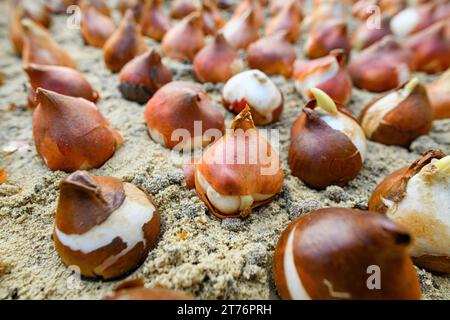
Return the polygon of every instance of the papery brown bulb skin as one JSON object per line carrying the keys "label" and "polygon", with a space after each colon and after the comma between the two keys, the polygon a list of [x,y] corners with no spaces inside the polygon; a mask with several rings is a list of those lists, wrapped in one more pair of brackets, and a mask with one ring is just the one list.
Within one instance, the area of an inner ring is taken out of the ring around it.
{"label": "papery brown bulb skin", "polygon": [[248,8],[245,12],[238,16],[233,16],[233,18],[229,20],[221,30],[221,31],[226,39],[234,48],[239,49],[244,49],[248,47],[252,42],[256,41],[259,37],[258,28],[256,20],[256,16],[255,12],[252,8]]}
{"label": "papery brown bulb skin", "polygon": [[300,23],[302,18],[302,14],[297,5],[296,0],[291,0],[290,4],[285,6],[281,11],[268,22],[265,33],[267,35],[272,35],[278,32],[283,31],[287,31],[287,35],[289,40],[293,43],[297,42],[300,32]]}
{"label": "papery brown bulb skin", "polygon": [[354,85],[358,88],[367,90],[373,92],[384,92],[396,88],[409,79],[412,71],[414,71],[414,59],[412,53],[399,43],[391,36],[386,36],[365,49],[357,56],[350,61],[348,70]]}
{"label": "papery brown bulb skin", "polygon": [[193,297],[188,294],[158,286],[150,288],[145,287],[143,279],[137,279],[135,280],[129,280],[122,283],[117,287],[116,287],[112,293],[104,297],[104,300],[193,300]]}
{"label": "papery brown bulb skin", "polygon": [[120,134],[110,127],[107,121],[92,102],[84,99],[67,96],[43,89],[38,88],[36,92],[36,101],[39,103],[33,114],[33,136],[38,153],[50,169],[71,172],[81,169],[97,168],[105,163],[123,143],[123,139]]}
{"label": "papery brown bulb skin", "polygon": [[202,83],[208,82],[215,83],[224,82],[243,69],[243,62],[239,57],[237,52],[226,40],[222,34],[218,34],[213,42],[202,48],[196,55],[193,62],[193,68],[195,76]]}
{"label": "papery brown bulb skin", "polygon": [[[203,147],[210,143],[214,137],[207,137],[205,134],[209,129],[214,130],[218,135],[222,134],[225,128],[223,115],[212,103],[207,93],[198,84],[182,81],[173,81],[160,88],[148,102],[145,108],[144,115],[150,136],[157,142],[169,149],[184,150],[191,150]],[[181,130],[190,136],[177,137],[177,133]],[[196,122],[201,122],[201,131],[196,130]]]}
{"label": "papery brown bulb skin", "polygon": [[194,1],[188,0],[176,0],[172,2],[170,9],[170,16],[175,19],[181,19],[198,10],[197,6],[195,5]]}
{"label": "papery brown bulb skin", "polygon": [[39,88],[50,90],[54,92],[68,96],[76,97],[80,97],[90,101],[96,103],[99,98],[99,95],[97,91],[93,89],[85,77],[81,73],[74,69],[62,66],[55,66],[30,64],[30,65],[23,67],[29,78],[30,87],[28,94],[28,107],[34,109],[37,105],[36,96],[35,92]]}
{"label": "papery brown bulb skin", "polygon": [[202,7],[201,11],[202,19],[203,30],[206,35],[215,35],[220,28],[225,24],[225,22],[220,13],[220,11],[215,3],[215,0],[202,0]]}
{"label": "papery brown bulb skin", "polygon": [[116,29],[114,22],[110,18],[99,11],[93,6],[88,4],[86,1],[81,2],[82,18],[80,25],[80,32],[86,44],[90,45],[97,48],[102,48],[106,42],[114,32]]}
{"label": "papery brown bulb skin", "polygon": [[245,14],[248,10],[252,11],[253,17],[253,22],[256,28],[257,28],[261,27],[264,23],[264,11],[259,0],[243,0],[236,9],[231,19],[233,19],[241,16]]}
{"label": "papery brown bulb skin", "polygon": [[58,65],[76,68],[76,63],[65,50],[60,47],[45,29],[28,19],[22,20],[22,25],[24,32],[24,45],[22,55],[23,63],[25,66],[32,63],[36,64],[51,65]]}
{"label": "papery brown bulb skin", "polygon": [[296,58],[296,53],[294,47],[288,42],[286,31],[281,31],[277,33],[260,39],[250,45],[247,49],[247,57],[248,63],[251,68],[258,69],[268,74],[281,74],[287,78],[292,75],[294,62]]}
{"label": "papery brown bulb skin", "polygon": [[164,36],[162,42],[162,48],[165,55],[173,59],[180,60],[188,59],[192,61],[194,58],[196,53],[204,46],[205,42],[202,27],[202,22],[200,13],[194,12],[173,26]]}
{"label": "papery brown bulb skin", "polygon": [[[364,121],[370,121],[369,113],[380,100],[388,96],[388,94],[374,100],[367,105],[360,114],[360,122],[368,138],[373,141],[388,145],[394,145],[407,146],[419,136],[428,134],[431,130],[433,113],[432,109],[425,87],[419,83],[411,93],[394,108],[384,114],[379,123],[370,130]],[[405,87],[405,83],[399,90]]]}
{"label": "papery brown bulb skin", "polygon": [[450,22],[446,21],[442,21],[435,24],[422,31],[415,34],[406,40],[405,45],[414,55],[415,65],[416,70],[426,72],[431,74],[447,70],[450,66]]}
{"label": "papery brown bulb skin", "polygon": [[120,81],[119,90],[126,99],[140,103],[146,103],[160,87],[173,80],[172,79],[172,73],[167,67],[162,64],[161,57],[154,48],[152,51],[136,57],[125,65],[120,72]]}
{"label": "papery brown bulb skin", "polygon": [[147,36],[157,41],[161,41],[165,33],[170,29],[171,25],[170,21],[164,14],[161,9],[162,1],[158,0],[147,0],[143,8],[143,12],[141,22],[142,33]]}
{"label": "papery brown bulb skin", "polygon": [[133,14],[134,18],[136,22],[139,22],[141,18],[143,9],[143,1],[141,0],[120,0],[117,6],[117,9],[123,14],[121,15],[125,15],[128,10],[131,10]]}
{"label": "papery brown bulb skin", "polygon": [[260,136],[253,122],[249,107],[246,107],[234,120],[231,126],[231,130],[227,131],[225,135],[215,142],[203,153],[201,161],[195,166],[195,185],[197,193],[215,216],[221,219],[232,218],[245,218],[249,216],[254,208],[271,202],[280,191],[284,180],[284,176],[278,154],[266,140]]}
{"label": "papery brown bulb skin", "polygon": [[[346,208],[327,208],[310,212],[293,221],[282,234],[275,249],[273,264],[275,284],[282,299],[303,300],[324,300],[347,299],[363,300],[367,299],[400,300],[420,299],[420,284],[415,270],[407,251],[412,238],[405,229],[379,214]],[[374,266],[379,272],[380,282],[377,291],[373,289],[374,282],[369,280],[375,271]]]}
{"label": "papery brown bulb skin", "polygon": [[131,10],[127,10],[119,26],[116,30],[106,42],[103,47],[104,53],[104,61],[109,70],[113,72],[119,72],[123,66],[135,57],[147,51],[147,47],[141,34],[140,28],[135,21]]}
{"label": "papery brown bulb skin", "polygon": [[374,28],[373,25],[369,27],[368,23],[364,22],[360,23],[358,27],[355,31],[351,39],[352,47],[357,50],[361,50],[366,48],[378,41],[382,39],[383,37],[391,34],[389,23],[391,18],[387,16],[382,16],[379,27]]}
{"label": "papery brown bulb skin", "polygon": [[450,70],[447,70],[441,77],[426,86],[427,91],[428,95],[433,111],[433,119],[443,119],[450,118]]}
{"label": "papery brown bulb skin", "polygon": [[343,49],[347,57],[349,56],[351,48],[350,41],[347,34],[347,25],[345,21],[337,19],[330,19],[315,25],[311,30],[305,46],[305,52],[308,58],[313,59],[322,57],[327,55],[334,49]]}
{"label": "papery brown bulb skin", "polygon": [[77,266],[83,276],[107,280],[119,277],[137,268],[145,259],[149,251],[156,243],[160,229],[160,221],[158,211],[147,194],[130,183],[125,183],[113,177],[106,177],[94,176],[84,171],[76,171],[63,180],[60,185],[60,194],[57,206],[53,236],[56,248],[63,262],[68,266]]}

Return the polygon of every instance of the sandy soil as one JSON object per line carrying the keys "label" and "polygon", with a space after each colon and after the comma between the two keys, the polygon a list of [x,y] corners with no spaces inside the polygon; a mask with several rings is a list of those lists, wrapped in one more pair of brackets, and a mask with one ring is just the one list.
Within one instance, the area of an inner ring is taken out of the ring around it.
{"label": "sandy soil", "polygon": [[[77,61],[80,69],[101,94],[99,108],[126,140],[125,145],[102,167],[91,172],[97,175],[111,175],[132,183],[144,189],[152,196],[160,211],[162,220],[162,230],[159,241],[142,266],[125,278],[143,277],[147,285],[158,284],[188,292],[201,299],[268,299],[277,298],[271,271],[273,249],[280,234],[291,220],[313,209],[332,206],[367,208],[367,199],[379,181],[390,172],[409,163],[429,148],[438,148],[450,153],[450,120],[435,122],[431,134],[418,139],[408,149],[369,142],[369,155],[363,169],[357,178],[344,188],[333,186],[323,191],[311,190],[290,174],[287,164],[287,154],[290,126],[299,114],[304,102],[296,93],[292,82],[280,77],[272,77],[285,96],[285,109],[279,122],[270,127],[281,130],[281,156],[286,177],[283,189],[274,202],[257,210],[246,220],[219,220],[208,214],[206,207],[193,191],[189,191],[185,186],[180,165],[175,162],[176,155],[153,142],[147,134],[143,116],[143,106],[122,99],[117,89],[118,76],[110,73],[103,64],[102,51],[84,45],[78,30],[67,29],[65,16],[55,18],[51,30],[57,40]],[[7,167],[10,179],[0,187],[0,299],[98,299],[113,288],[119,281],[107,282],[82,280],[74,286],[74,278],[56,253],[51,236],[59,181],[67,174],[48,170],[37,154],[34,146],[31,128],[32,113],[26,109],[26,94],[24,88],[27,79],[21,67],[21,60],[13,54],[8,41],[6,14],[0,16],[0,68],[5,76],[5,83],[0,89],[0,164]],[[450,299],[450,277],[432,274],[418,268],[424,299]],[[375,96],[355,89],[350,108],[355,115]],[[191,65],[166,61],[177,79],[193,80]],[[222,85],[204,84],[205,88],[218,104]],[[17,140],[24,145],[16,151],[8,150]],[[2,0],[0,4],[0,12],[6,13],[6,3]],[[229,123],[233,116],[222,108]],[[157,43],[147,40],[150,47],[158,47]],[[432,78],[420,75],[426,83]]]}

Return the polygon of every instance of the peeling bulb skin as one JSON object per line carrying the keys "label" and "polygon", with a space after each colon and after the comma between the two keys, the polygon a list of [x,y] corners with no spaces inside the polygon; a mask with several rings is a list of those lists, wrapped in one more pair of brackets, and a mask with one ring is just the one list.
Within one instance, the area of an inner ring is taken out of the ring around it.
{"label": "peeling bulb skin", "polygon": [[302,95],[303,99],[307,101],[313,98],[310,88],[319,88],[325,92],[334,100],[344,105],[348,103],[352,94],[352,82],[350,77],[345,68],[345,54],[343,50],[337,49],[330,52],[330,55],[313,60],[297,60],[294,65],[294,72],[293,76],[295,80],[295,87],[298,93]]}
{"label": "peeling bulb skin", "polygon": [[133,301],[140,300],[193,300],[193,297],[185,293],[172,290],[162,287],[156,286],[158,287],[148,288],[144,286],[144,282],[141,278],[136,280],[129,280],[122,283],[111,293],[105,296],[103,300],[135,300]]}
{"label": "peeling bulb skin", "polygon": [[289,150],[288,163],[291,169],[292,174],[297,177],[309,187],[317,189],[323,189],[331,185],[344,186],[358,175],[367,154],[367,145],[363,130],[352,116],[345,112],[346,107],[334,101],[322,90],[315,88],[310,90],[317,100],[310,100],[303,109],[302,113],[294,123],[291,129],[291,142]]}
{"label": "peeling bulb skin", "polygon": [[221,33],[219,33],[212,42],[201,49],[196,55],[193,62],[193,68],[195,76],[199,81],[203,83],[207,82],[216,83],[224,82],[231,78],[235,74],[241,72],[244,68],[244,62],[240,58],[236,50],[229,44]]}
{"label": "peeling bulb skin", "polygon": [[82,21],[81,19],[80,30],[81,34],[86,44],[90,45],[97,48],[103,48],[105,43],[114,32],[116,29],[114,22],[110,18],[99,11],[92,5],[90,5],[88,1],[82,1],[81,3]]}
{"label": "peeling bulb skin", "polygon": [[450,218],[448,209],[450,205],[450,156],[446,156],[443,152],[436,150],[431,150],[418,159],[410,166],[397,170],[385,178],[374,191],[369,201],[369,209],[384,214],[390,219],[406,228],[415,240],[409,252],[415,264],[432,272],[450,273]]}
{"label": "peeling bulb skin", "polygon": [[442,21],[435,24],[413,35],[405,41],[405,46],[414,54],[415,66],[416,70],[426,72],[431,74],[447,70],[450,66],[450,22],[446,21]]}
{"label": "peeling bulb skin", "polygon": [[170,16],[175,19],[182,19],[186,17],[192,13],[198,10],[197,2],[196,1],[188,0],[174,0],[171,5],[170,10]]}
{"label": "peeling bulb skin", "polygon": [[287,35],[286,31],[282,31],[262,38],[251,44],[247,49],[247,57],[248,63],[251,68],[258,69],[267,74],[274,74],[272,75],[281,74],[286,78],[290,77],[293,71],[293,67],[296,57],[296,53],[294,48],[287,39]]}
{"label": "peeling bulb skin", "polygon": [[166,32],[171,28],[171,23],[169,18],[164,15],[162,8],[163,1],[159,0],[146,0],[144,5],[143,10],[141,21],[142,33],[147,36],[157,41],[161,41]]}
{"label": "peeling bulb skin", "polygon": [[428,134],[432,126],[432,122],[433,112],[425,87],[421,85],[417,78],[414,78],[397,90],[371,102],[363,110],[360,117],[361,126],[370,140],[388,145],[394,145],[407,146],[418,137],[422,135]]}
{"label": "peeling bulb skin", "polygon": [[260,125],[266,125],[277,121],[281,115],[283,108],[284,99],[281,91],[270,79],[266,74],[258,70],[249,70],[240,73],[232,77],[224,86],[222,94],[222,100],[225,107],[236,113],[240,113],[247,106],[249,107],[255,124]]}
{"label": "peeling bulb skin", "polygon": [[300,10],[298,9],[297,4],[295,0],[290,0],[290,4],[285,6],[281,11],[268,22],[265,33],[268,37],[269,36],[281,31],[287,31],[287,36],[290,42],[296,43],[299,38],[300,32],[300,23],[302,19],[302,15]]}
{"label": "peeling bulb skin", "polygon": [[256,41],[259,37],[258,29],[258,25],[255,16],[255,12],[252,8],[248,8],[242,15],[234,17],[226,23],[224,27],[221,30],[225,38],[234,48],[239,49],[245,49],[252,43]]}
{"label": "peeling bulb skin", "polygon": [[213,214],[220,219],[233,218],[246,218],[251,214],[252,209],[268,203],[281,191],[284,178],[278,154],[264,138],[260,136],[254,125],[249,108],[247,106],[235,119],[230,130],[203,153],[201,161],[195,166],[195,185],[197,192]]}
{"label": "peeling bulb skin", "polygon": [[202,21],[200,13],[194,12],[177,23],[166,33],[162,41],[162,48],[165,55],[170,58],[177,60],[183,60],[187,59],[192,61],[198,51],[202,49],[205,43],[202,27]]}
{"label": "peeling bulb skin", "polygon": [[347,58],[350,53],[351,47],[347,32],[347,25],[345,21],[337,19],[330,19],[316,24],[311,30],[305,43],[304,50],[308,58],[314,59],[326,56],[334,49],[343,49]]}
{"label": "peeling bulb skin", "polygon": [[69,55],[66,51],[59,46],[47,31],[47,30],[36,24],[32,21],[28,19],[23,19],[21,23],[24,31],[24,45],[22,54],[22,58],[24,66],[32,63],[36,64],[53,65],[59,65],[74,68],[76,68],[76,63]]}
{"label": "peeling bulb skin", "polygon": [[136,24],[133,16],[133,12],[129,9],[126,12],[119,26],[116,30],[106,42],[103,48],[104,54],[104,61],[109,70],[113,72],[119,72],[123,66],[135,57],[147,51],[147,47],[141,33],[140,26]]}
{"label": "peeling bulb skin", "polygon": [[[274,280],[280,297],[285,300],[418,300],[421,296],[419,280],[407,251],[411,242],[411,237],[403,227],[376,213],[346,208],[327,208],[310,212],[293,221],[283,232],[275,248],[273,263]],[[379,284],[368,282],[369,266],[379,266]],[[379,288],[374,290],[369,284]]]}
{"label": "peeling bulb skin", "polygon": [[28,108],[33,109],[37,106],[36,95],[35,91],[39,88],[50,90],[60,94],[75,97],[80,97],[90,101],[96,103],[99,98],[98,92],[94,90],[84,76],[76,70],[71,68],[60,66],[54,66],[30,64],[30,65],[23,67],[28,76],[30,85],[28,96]]}
{"label": "peeling bulb skin", "polygon": [[117,278],[137,268],[146,258],[151,248],[155,245],[159,235],[160,227],[159,212],[148,195],[130,183],[125,183],[113,177],[94,176],[85,171],[76,171],[63,180],[60,185],[60,194],[57,205],[53,238],[55,242],[55,246],[63,262],[68,266],[76,266],[80,268],[81,275],[92,278],[99,278],[106,280]]}
{"label": "peeling bulb skin", "polygon": [[371,92],[383,92],[394,89],[410,79],[411,74],[414,70],[414,60],[413,53],[396,41],[394,37],[390,36],[386,36],[362,51],[350,61],[348,70],[354,84],[357,88],[367,90]]}
{"label": "peeling bulb skin", "polygon": [[161,57],[154,48],[153,50],[136,57],[126,64],[122,69],[120,73],[120,83],[119,88],[124,98],[143,104],[147,102],[159,88],[172,80],[172,73],[167,67],[162,64]]}
{"label": "peeling bulb skin", "polygon": [[67,172],[71,172],[82,169],[98,168],[108,160],[123,143],[123,138],[112,128],[93,103],[87,100],[63,95],[40,88],[36,92],[36,99],[38,105],[33,114],[33,124],[32,122],[34,140],[38,153],[48,167],[52,170],[61,170]]}
{"label": "peeling bulb skin", "polygon": [[361,50],[366,48],[376,42],[380,40],[384,37],[391,34],[390,27],[389,28],[390,17],[386,16],[382,16],[380,23],[380,28],[369,27],[367,23],[361,23],[356,30],[353,35],[351,40],[352,48],[357,50]]}
{"label": "peeling bulb skin", "polygon": [[[222,135],[225,129],[224,118],[222,114],[212,103],[207,93],[198,85],[193,83],[181,81],[173,81],[160,88],[148,102],[145,109],[144,114],[149,133],[153,140],[167,148],[187,152],[204,147]],[[208,136],[208,132],[215,132],[214,136]],[[195,127],[201,122],[200,131]]]}
{"label": "peeling bulb skin", "polygon": [[445,119],[450,118],[450,70],[447,71],[434,81],[426,86],[427,92],[433,111],[433,119]]}

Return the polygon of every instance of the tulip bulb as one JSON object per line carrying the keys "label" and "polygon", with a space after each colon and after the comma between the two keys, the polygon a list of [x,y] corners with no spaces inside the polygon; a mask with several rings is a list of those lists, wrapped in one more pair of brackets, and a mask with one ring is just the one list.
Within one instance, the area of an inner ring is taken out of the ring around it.
{"label": "tulip bulb", "polygon": [[125,15],[128,10],[131,10],[133,14],[134,18],[136,22],[139,22],[141,18],[143,9],[143,0],[120,0],[117,6],[117,9],[123,14],[121,15]]}
{"label": "tulip bulb", "polygon": [[170,16],[175,19],[180,19],[184,18],[194,12],[198,10],[198,4],[196,1],[188,0],[176,0],[172,2],[170,9]]}
{"label": "tulip bulb", "polygon": [[238,6],[233,14],[232,19],[234,19],[246,14],[246,11],[250,10],[253,12],[254,16],[254,23],[256,27],[257,28],[261,27],[264,23],[264,11],[262,6],[259,0],[243,0]]}
{"label": "tulip bulb", "polygon": [[66,12],[68,8],[69,7],[73,5],[77,5],[77,4],[79,0],[48,0],[47,3],[47,7],[50,12],[56,14],[66,13]]}
{"label": "tulip bulb", "polygon": [[215,138],[222,135],[225,128],[223,114],[212,104],[208,95],[199,85],[182,81],[175,81],[167,84],[157,91],[153,97],[147,103],[144,114],[148,129],[150,135],[154,141],[170,149],[174,149],[178,151],[189,151],[201,148],[207,146]]}
{"label": "tulip bulb", "polygon": [[450,22],[446,21],[441,21],[413,35],[405,41],[405,45],[413,54],[415,61],[415,66],[417,70],[429,73],[435,73],[447,70],[450,66]]}
{"label": "tulip bulb", "polygon": [[225,38],[234,48],[239,49],[244,49],[248,47],[252,42],[256,41],[259,37],[258,28],[257,23],[255,17],[255,11],[251,8],[250,8],[240,15],[229,20],[222,29],[222,32]]}
{"label": "tulip bulb", "polygon": [[166,32],[170,29],[171,25],[170,19],[164,15],[161,8],[163,1],[159,0],[146,0],[145,4],[143,8],[143,12],[141,20],[142,33],[147,36],[157,41],[161,41]]}
{"label": "tulip bulb", "polygon": [[300,23],[302,18],[302,14],[298,7],[297,0],[290,0],[289,4],[284,6],[282,10],[268,22],[266,29],[266,35],[271,35],[276,33],[280,31],[287,31],[287,35],[289,40],[293,43],[297,42],[300,32]]}
{"label": "tulip bulb", "polygon": [[[293,221],[283,232],[275,249],[273,264],[275,284],[282,299],[303,300],[315,299],[320,300],[352,299],[356,300],[371,299],[399,300],[420,299],[420,284],[415,270],[407,251],[411,242],[410,234],[402,227],[379,214],[352,209],[340,208],[327,208],[310,212]],[[371,276],[378,269],[378,286]]]}
{"label": "tulip bulb", "polygon": [[447,70],[441,77],[426,86],[427,91],[428,95],[433,111],[433,119],[443,119],[450,118],[450,70]]}
{"label": "tulip bulb", "polygon": [[291,1],[294,1],[296,4],[298,12],[303,16],[302,9],[304,5],[303,0],[292,0],[288,1],[284,0],[273,0],[275,1],[271,1],[269,12],[271,16],[275,16],[282,11],[285,7],[290,5]]}
{"label": "tulip bulb", "polygon": [[196,55],[193,62],[193,67],[196,78],[202,83],[207,82],[217,83],[226,81],[231,78],[235,74],[241,72],[244,68],[244,64],[237,52],[226,40],[221,33],[216,36],[214,41],[202,48]]}
{"label": "tulip bulb", "polygon": [[249,70],[240,73],[232,77],[224,86],[222,94],[222,100],[225,107],[236,113],[240,113],[247,106],[249,107],[255,124],[260,125],[264,125],[269,124],[278,120],[283,110],[283,96],[280,90],[270,79],[266,74],[258,70]]}
{"label": "tulip bulb", "polygon": [[234,120],[230,130],[221,138],[210,146],[203,154],[201,161],[195,166],[195,184],[197,192],[213,214],[219,218],[245,218],[251,214],[252,209],[271,202],[281,190],[284,178],[278,154],[264,138],[260,136],[254,125],[249,108],[247,106]]}
{"label": "tulip bulb", "polygon": [[146,103],[160,87],[173,80],[172,79],[172,73],[167,67],[162,64],[161,57],[154,48],[152,51],[136,57],[125,65],[120,72],[120,81],[119,90],[126,99],[140,103]]}
{"label": "tulip bulb", "polygon": [[130,183],[125,183],[113,177],[106,177],[94,176],[84,171],[76,171],[63,180],[60,185],[60,194],[57,206],[53,236],[56,248],[63,262],[68,266],[78,266],[82,276],[102,278],[106,280],[119,277],[136,268],[144,261],[150,250],[156,243],[160,229],[159,212],[148,195]]}
{"label": "tulip bulb", "polygon": [[16,54],[20,56],[22,53],[24,42],[24,31],[21,24],[21,20],[24,18],[23,9],[19,5],[10,9],[9,18],[9,26],[8,24],[9,37],[11,44]]}
{"label": "tulip bulb", "polygon": [[356,17],[361,20],[366,20],[370,18],[375,12],[375,6],[379,10],[382,15],[390,18],[394,16],[401,11],[406,8],[407,4],[408,4],[406,0],[394,0],[396,1],[388,0],[358,0],[352,7],[352,15]]}
{"label": "tulip bulb", "polygon": [[322,24],[324,22],[328,20],[341,20],[341,21],[345,20],[344,9],[342,1],[338,0],[336,1],[326,1],[315,7],[313,11],[308,14],[302,22],[302,29],[306,30],[310,30],[318,24]]}
{"label": "tulip bulb", "polygon": [[45,28],[49,28],[51,24],[51,16],[45,5],[38,1],[28,0],[12,0],[12,6],[16,7],[20,7],[23,11],[23,17],[29,18],[29,19]]}
{"label": "tulip bulb", "polygon": [[99,98],[98,91],[94,90],[86,79],[83,74],[74,69],[62,66],[39,65],[33,64],[28,64],[24,69],[29,78],[30,87],[28,91],[28,108],[33,109],[37,106],[36,95],[36,90],[40,88],[52,91],[63,95],[75,97],[80,97],[90,101],[96,103]]}
{"label": "tulip bulb", "polygon": [[432,125],[432,109],[424,86],[422,86],[417,78],[413,78],[399,89],[369,103],[362,112],[360,118],[361,125],[366,135],[370,140],[389,145],[400,145],[407,146],[418,137],[429,133]]}
{"label": "tulip bulb", "polygon": [[104,50],[104,60],[107,67],[113,72],[119,72],[123,66],[135,57],[147,51],[146,45],[141,33],[139,25],[137,25],[133,17],[133,14],[131,10],[127,10],[119,26],[116,30],[106,42],[103,48]]}
{"label": "tulip bulb", "polygon": [[33,136],[38,153],[51,170],[62,170],[68,172],[79,170],[86,170],[99,167],[107,161],[123,143],[123,139],[109,124],[93,103],[87,100],[63,95],[40,88],[36,92],[36,99],[38,105],[33,114]]}
{"label": "tulip bulb", "polygon": [[370,26],[365,22],[360,23],[354,34],[353,34],[351,42],[354,49],[359,50],[365,49],[374,43],[380,40],[385,36],[391,34],[389,23],[391,18],[387,16],[383,16],[381,19],[379,28],[374,28]]}
{"label": "tulip bulb", "polygon": [[110,294],[105,297],[104,300],[191,300],[193,299],[190,295],[180,292],[172,290],[162,287],[158,287],[148,288],[144,286],[144,282],[141,278],[136,280],[129,280],[124,282],[114,289],[113,293]]}
{"label": "tulip bulb", "polygon": [[162,47],[164,54],[173,59],[180,60],[188,59],[193,60],[196,54],[204,45],[204,35],[202,29],[202,22],[200,13],[194,12],[173,26],[165,35],[162,41]]}
{"label": "tulip bulb", "polygon": [[80,31],[83,38],[86,44],[90,45],[97,48],[103,48],[105,43],[115,31],[116,27],[114,23],[110,18],[99,11],[92,5],[91,5],[86,1],[82,1],[81,6],[82,18],[80,26]]}
{"label": "tulip bulb", "polygon": [[304,108],[302,113],[294,123],[291,129],[291,141],[288,162],[293,175],[297,177],[310,187],[317,189],[323,189],[331,185],[343,186],[357,176],[367,155],[367,144],[363,131],[355,119],[346,112],[345,106],[333,101],[326,93],[318,88],[309,89],[316,99],[308,102]]}
{"label": "tulip bulb", "polygon": [[220,11],[214,1],[216,0],[202,0],[202,6],[201,13],[202,17],[203,29],[205,35],[215,35],[219,29],[223,26],[225,22],[220,13]]}
{"label": "tulip bulb", "polygon": [[307,101],[313,98],[313,95],[309,89],[315,88],[319,88],[329,95],[331,99],[345,105],[350,100],[352,92],[352,83],[349,75],[345,68],[345,54],[343,50],[339,49],[331,50],[330,55],[325,57],[307,61],[299,60],[295,62],[294,69],[295,86],[298,93],[302,95],[303,99]]}
{"label": "tulip bulb", "polygon": [[410,79],[411,73],[414,69],[414,65],[413,56],[411,52],[401,45],[391,36],[386,36],[365,49],[357,56],[350,61],[349,68],[349,73],[355,86],[361,89],[365,89],[372,92],[384,92],[396,88],[406,81]]}
{"label": "tulip bulb", "polygon": [[318,58],[328,55],[333,49],[342,49],[347,57],[349,56],[351,48],[347,33],[347,25],[343,20],[331,19],[332,20],[327,20],[315,25],[310,32],[304,48],[307,57],[311,59]]}
{"label": "tulip bulb", "polygon": [[32,21],[28,19],[22,20],[22,25],[24,32],[24,45],[22,54],[23,56],[23,63],[25,66],[32,63],[36,64],[53,65],[58,65],[76,68],[76,64],[66,51],[59,46],[47,31],[47,30],[36,24]]}
{"label": "tulip bulb", "polygon": [[450,157],[439,151],[429,151],[422,157],[414,162],[411,166],[397,170],[383,180],[374,191],[369,202],[369,209],[384,214],[389,218],[409,230],[415,241],[411,247],[410,254],[417,265],[432,271],[450,273],[450,222],[449,218],[450,196]]}

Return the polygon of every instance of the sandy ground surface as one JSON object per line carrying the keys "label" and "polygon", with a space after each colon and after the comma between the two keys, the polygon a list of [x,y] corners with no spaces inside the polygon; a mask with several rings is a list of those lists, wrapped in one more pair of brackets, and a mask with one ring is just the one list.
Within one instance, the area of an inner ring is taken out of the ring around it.
{"label": "sandy ground surface", "polygon": [[[332,206],[367,208],[367,200],[378,182],[390,172],[408,164],[428,149],[439,148],[450,153],[450,120],[435,122],[430,135],[421,137],[411,145],[410,149],[391,147],[369,142],[368,158],[359,176],[344,188],[333,186],[321,191],[311,190],[290,174],[287,162],[290,126],[299,114],[304,102],[296,93],[292,82],[280,77],[272,77],[284,93],[285,109],[279,122],[270,127],[280,129],[282,162],[286,177],[282,191],[272,203],[257,210],[246,220],[219,220],[208,214],[206,207],[193,191],[189,191],[185,186],[180,165],[175,162],[176,155],[153,142],[147,134],[143,116],[143,106],[122,99],[117,89],[118,76],[110,73],[103,64],[102,51],[84,45],[78,30],[67,30],[65,16],[55,18],[51,30],[56,40],[77,60],[79,68],[102,96],[97,106],[126,140],[125,145],[102,167],[91,172],[97,175],[111,175],[132,183],[147,191],[153,198],[161,213],[162,230],[158,244],[151,252],[143,265],[124,279],[143,277],[147,285],[160,285],[186,291],[201,299],[277,299],[271,271],[271,265],[274,247],[281,232],[293,219],[313,209]],[[6,2],[2,0],[0,4],[0,68],[5,76],[5,83],[0,89],[0,164],[8,168],[9,180],[0,186],[0,299],[64,299],[68,298],[97,299],[112,289],[119,281],[106,282],[87,280],[77,282],[68,268],[64,266],[55,250],[51,234],[53,225],[59,182],[67,174],[48,170],[37,154],[34,146],[31,127],[32,113],[26,109],[26,94],[24,88],[27,79],[21,67],[21,60],[12,53],[7,36]],[[424,299],[450,299],[450,277],[432,274],[418,268]],[[191,65],[166,61],[176,79],[193,80]],[[355,89],[350,108],[355,115],[375,96]],[[222,85],[205,84],[204,87],[218,104]],[[18,141],[24,142],[24,146],[15,152],[5,151],[3,147]],[[157,43],[147,40],[150,47],[158,47]],[[230,122],[232,115],[221,108]],[[420,75],[428,83],[432,78]],[[297,46],[300,53],[303,41]]]}

